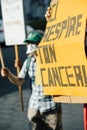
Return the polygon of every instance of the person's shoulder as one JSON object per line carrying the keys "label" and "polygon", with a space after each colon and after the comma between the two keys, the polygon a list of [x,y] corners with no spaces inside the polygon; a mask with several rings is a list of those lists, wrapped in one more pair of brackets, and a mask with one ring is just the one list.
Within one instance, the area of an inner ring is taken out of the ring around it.
{"label": "person's shoulder", "polygon": [[28,59],[27,57],[24,61],[24,63],[26,63]]}
{"label": "person's shoulder", "polygon": [[26,58],[23,63],[23,65],[26,65],[27,64],[27,60],[29,59]]}

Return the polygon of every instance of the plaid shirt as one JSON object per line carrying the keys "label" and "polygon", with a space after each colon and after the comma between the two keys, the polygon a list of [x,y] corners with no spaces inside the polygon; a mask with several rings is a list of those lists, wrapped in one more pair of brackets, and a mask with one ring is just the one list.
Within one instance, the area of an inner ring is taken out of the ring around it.
{"label": "plaid shirt", "polygon": [[28,72],[27,71],[26,66],[27,62],[27,58],[25,61],[20,72],[19,77],[20,78],[25,79],[27,75],[27,73],[29,73],[28,74],[32,80],[31,83],[32,81],[31,85],[32,83],[32,92],[29,102],[29,107],[33,108],[34,109],[39,110],[41,113],[46,112],[52,110],[54,110],[56,107],[57,109],[58,103],[54,103],[52,99],[52,96],[45,96],[43,93],[43,89],[42,85],[35,85],[35,80],[32,79],[33,76],[34,78],[36,71],[36,61],[34,56],[32,56],[30,63],[30,68],[29,66]]}

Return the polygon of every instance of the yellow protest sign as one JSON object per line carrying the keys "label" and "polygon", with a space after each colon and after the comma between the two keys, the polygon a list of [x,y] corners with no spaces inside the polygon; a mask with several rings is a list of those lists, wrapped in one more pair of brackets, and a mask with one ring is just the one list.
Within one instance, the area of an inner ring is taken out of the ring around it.
{"label": "yellow protest sign", "polygon": [[85,42],[84,44],[85,38],[86,23],[87,13],[87,1],[85,0],[61,0],[59,1],[57,0],[51,3],[52,14],[50,20],[47,24],[44,36],[38,48],[38,54],[40,62],[40,70],[42,79],[42,83],[44,88],[44,94],[47,95],[63,95],[82,96],[87,96],[87,61],[85,51]]}
{"label": "yellow protest sign", "polygon": [[36,57],[37,64],[36,65],[36,72],[35,83],[38,84],[42,84],[42,82],[40,70],[40,62],[38,57]]}

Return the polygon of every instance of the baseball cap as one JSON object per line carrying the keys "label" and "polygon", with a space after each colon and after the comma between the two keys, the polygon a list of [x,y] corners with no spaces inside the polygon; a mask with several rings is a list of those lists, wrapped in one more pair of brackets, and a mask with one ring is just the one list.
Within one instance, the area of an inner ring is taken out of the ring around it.
{"label": "baseball cap", "polygon": [[43,36],[44,35],[39,32],[33,31],[31,32],[30,32],[28,36],[25,40],[24,43],[30,43],[28,42],[36,43],[40,42]]}

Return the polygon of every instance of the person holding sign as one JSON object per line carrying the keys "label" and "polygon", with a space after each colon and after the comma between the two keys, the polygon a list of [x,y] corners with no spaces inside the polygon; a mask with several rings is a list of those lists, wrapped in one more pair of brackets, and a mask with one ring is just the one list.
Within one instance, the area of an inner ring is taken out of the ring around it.
{"label": "person holding sign", "polygon": [[[7,68],[5,67],[1,69],[1,74],[3,77],[7,77],[12,83],[18,86],[23,84],[27,76],[28,75],[30,79],[29,80],[31,84],[31,88],[32,92],[29,102],[28,113],[27,115],[29,120],[32,124],[32,130],[41,130],[39,129],[45,130],[62,130],[61,123],[58,113],[59,113],[58,108],[60,108],[60,104],[53,102],[52,97],[53,96],[45,96],[43,92],[43,88],[41,84],[36,85],[35,83],[36,65],[36,59],[37,55],[36,51],[37,47],[43,36],[43,34],[41,32],[37,31],[33,31],[31,32],[30,32],[27,38],[27,39],[23,42],[27,44],[27,49],[26,53],[28,57],[24,62],[23,66],[22,67],[18,77],[11,73],[11,71]],[[60,129],[59,128],[60,126]]]}

